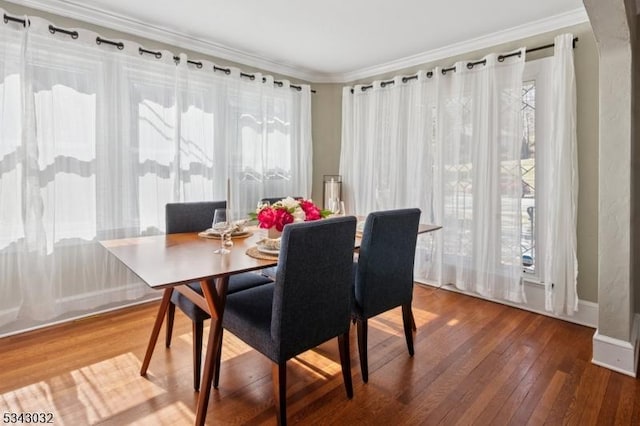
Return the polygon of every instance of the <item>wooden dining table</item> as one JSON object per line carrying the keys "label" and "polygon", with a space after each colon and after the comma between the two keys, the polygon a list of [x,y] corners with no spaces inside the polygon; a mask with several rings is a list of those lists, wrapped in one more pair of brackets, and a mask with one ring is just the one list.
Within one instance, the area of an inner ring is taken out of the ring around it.
{"label": "wooden dining table", "polygon": [[[265,231],[254,228],[248,228],[252,235],[242,238],[233,239],[234,244],[229,254],[214,254],[215,250],[220,247],[220,239],[204,238],[196,233],[170,234],[101,241],[102,245],[151,288],[163,290],[162,300],[156,317],[140,372],[145,377],[171,298],[173,291],[178,291],[211,316],[212,322],[210,327],[202,376],[196,411],[195,425],[204,425],[210,394],[215,365],[214,358],[222,342],[222,322],[229,280],[231,275],[277,266],[277,258],[259,259],[248,255],[247,251],[255,247],[259,240],[265,238]],[[420,224],[418,233],[430,232],[441,228],[441,226]],[[200,281],[203,296],[185,284]],[[357,233],[354,245],[355,250],[360,247],[360,235]]]}

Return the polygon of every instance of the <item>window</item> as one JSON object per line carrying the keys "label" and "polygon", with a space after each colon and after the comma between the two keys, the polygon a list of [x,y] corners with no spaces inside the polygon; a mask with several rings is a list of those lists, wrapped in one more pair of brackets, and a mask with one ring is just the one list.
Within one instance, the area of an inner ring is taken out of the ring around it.
{"label": "window", "polygon": [[522,253],[522,260],[524,271],[530,273],[535,273],[536,248],[535,229],[535,215],[536,199],[535,189],[536,185],[535,181],[536,159],[536,133],[535,129],[536,119],[536,82],[535,81],[527,81],[523,83],[522,98],[523,133],[522,141],[521,162],[522,188],[521,208],[522,214],[522,235],[521,239]]}
{"label": "window", "polygon": [[551,58],[544,58],[534,61],[530,61],[525,64],[523,89],[522,90],[522,105],[523,131],[521,161],[522,187],[521,207],[522,217],[522,236],[521,241],[523,269],[526,278],[536,280],[542,276],[544,244],[544,214],[545,184],[541,178],[544,169],[545,141],[549,138],[551,122],[547,112],[550,111],[551,87],[548,76],[551,68]]}
{"label": "window", "polygon": [[[224,200],[236,165],[285,170],[292,178],[271,193],[306,195],[311,187],[310,91],[307,85],[301,92],[243,79],[235,67],[232,77],[183,64],[177,67],[172,57],[156,58],[61,37],[52,37],[44,21],[34,16],[28,35],[20,25],[0,25],[0,206],[0,333],[10,332],[77,311],[92,311],[110,303],[153,297],[152,291],[104,250],[99,240],[161,233],[164,228],[164,209],[167,202],[209,199]],[[235,184],[233,206],[240,215],[252,210],[266,192],[266,183],[244,203],[236,202],[245,192],[241,182]],[[242,118],[251,113],[258,119],[249,125]],[[275,157],[248,158],[263,151]]]}

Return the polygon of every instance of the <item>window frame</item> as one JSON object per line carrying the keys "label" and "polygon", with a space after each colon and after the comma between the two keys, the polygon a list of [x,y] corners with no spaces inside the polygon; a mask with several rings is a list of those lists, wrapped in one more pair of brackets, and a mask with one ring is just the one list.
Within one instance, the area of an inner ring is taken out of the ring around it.
{"label": "window frame", "polygon": [[535,135],[536,140],[535,159],[535,204],[533,242],[535,248],[534,271],[527,271],[523,266],[523,279],[532,282],[541,282],[544,275],[545,237],[546,222],[545,218],[546,212],[545,199],[548,195],[548,184],[543,180],[545,165],[543,160],[546,156],[547,147],[545,143],[551,135],[552,118],[549,113],[553,96],[550,76],[552,64],[552,56],[525,62],[523,74],[523,83],[533,81],[535,85]]}

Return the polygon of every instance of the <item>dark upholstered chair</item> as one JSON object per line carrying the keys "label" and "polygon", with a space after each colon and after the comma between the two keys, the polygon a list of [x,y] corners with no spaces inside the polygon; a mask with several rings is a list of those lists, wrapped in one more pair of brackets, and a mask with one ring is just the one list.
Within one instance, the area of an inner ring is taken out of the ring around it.
{"label": "dark upholstered chair", "polygon": [[368,382],[367,337],[367,319],[398,306],[402,306],[403,324],[409,354],[413,357],[413,315],[411,309],[413,290],[413,272],[417,235],[421,211],[416,208],[376,212],[369,214],[365,223],[358,259],[355,269],[352,316],[357,325],[358,345],[363,382]]}
{"label": "dark upholstered chair", "polygon": [[[288,196],[284,196],[280,197],[270,197],[262,198],[260,201],[263,203],[268,202],[269,204],[273,204],[287,197]],[[303,197],[295,196],[291,196],[291,198],[298,199],[302,198]]]}
{"label": "dark upholstered chair", "polygon": [[279,265],[275,283],[228,295],[223,322],[223,327],[272,360],[272,375],[277,416],[279,424],[286,424],[286,361],[334,337],[338,337],[343,378],[348,398],[353,396],[350,367],[349,338],[351,303],[350,303],[354,242],[356,221],[355,217],[342,217],[323,220],[285,225],[282,237]]}
{"label": "dark upholstered chair", "polygon": [[[171,203],[166,205],[166,234],[202,231],[211,227],[215,208],[226,208],[226,201],[212,202],[201,202]],[[180,293],[174,290],[167,313],[166,347],[170,347],[176,305],[193,321],[192,327],[193,335],[194,389],[199,391],[200,383],[201,359],[202,348],[203,326],[204,320],[209,319],[209,315]],[[272,283],[271,279],[255,273],[244,273],[231,276],[229,280],[228,294],[265,284]],[[202,294],[201,287],[199,281],[187,284],[195,291]]]}

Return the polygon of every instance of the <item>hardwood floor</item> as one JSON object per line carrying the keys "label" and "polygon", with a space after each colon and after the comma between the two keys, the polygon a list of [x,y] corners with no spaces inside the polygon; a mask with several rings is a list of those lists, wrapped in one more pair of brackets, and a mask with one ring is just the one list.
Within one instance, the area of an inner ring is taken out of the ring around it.
{"label": "hardwood floor", "polygon": [[[369,321],[369,384],[361,382],[354,327],[351,334],[351,358],[355,398],[347,400],[340,372],[337,339],[288,362],[288,417],[290,424],[316,424],[537,425],[542,424],[609,425],[640,424],[640,386],[637,380],[591,364],[592,329],[448,291],[416,286],[413,306],[417,328],[414,358],[408,357],[399,308]],[[193,424],[197,394],[192,390],[191,327],[184,315],[177,313],[172,347],[166,350],[163,339],[157,346],[146,378],[139,376],[139,369],[158,304],[153,303],[0,340],[0,414],[33,412],[52,413],[55,425]],[[208,424],[274,424],[270,361],[225,332],[220,387],[212,392],[208,416]]]}

